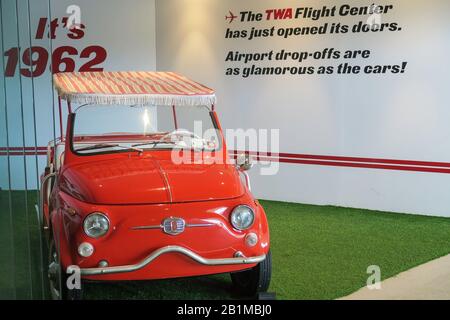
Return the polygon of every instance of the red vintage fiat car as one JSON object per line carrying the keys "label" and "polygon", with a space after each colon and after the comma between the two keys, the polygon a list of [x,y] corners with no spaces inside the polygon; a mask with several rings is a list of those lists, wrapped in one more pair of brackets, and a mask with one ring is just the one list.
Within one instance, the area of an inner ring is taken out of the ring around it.
{"label": "red vintage fiat car", "polygon": [[[250,192],[247,171],[251,166],[248,157],[239,157],[234,163],[229,159],[224,136],[215,109],[216,99],[214,91],[181,75],[169,72],[100,72],[96,73],[62,73],[54,75],[54,83],[59,95],[59,117],[62,132],[48,146],[48,164],[41,178],[41,223],[49,242],[48,273],[52,297],[58,299],[76,299],[81,297],[83,286],[67,286],[73,273],[67,273],[67,269],[78,270],[80,280],[111,281],[160,279],[230,273],[233,285],[245,295],[252,295],[267,291],[271,276],[271,260],[268,224],[264,210]],[[66,114],[62,107],[62,100],[67,101],[67,125],[64,130],[62,120]]]}

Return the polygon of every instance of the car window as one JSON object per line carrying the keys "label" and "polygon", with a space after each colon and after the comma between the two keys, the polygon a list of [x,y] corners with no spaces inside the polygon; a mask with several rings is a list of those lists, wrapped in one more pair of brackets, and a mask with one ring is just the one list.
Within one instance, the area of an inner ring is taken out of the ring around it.
{"label": "car window", "polygon": [[220,144],[219,133],[210,113],[206,107],[179,106],[175,107],[159,106],[122,106],[118,105],[98,106],[83,106],[77,111],[73,128],[72,146],[74,151],[81,154],[89,154],[135,150],[132,148],[160,150],[178,148],[187,148],[207,150],[216,150]]}

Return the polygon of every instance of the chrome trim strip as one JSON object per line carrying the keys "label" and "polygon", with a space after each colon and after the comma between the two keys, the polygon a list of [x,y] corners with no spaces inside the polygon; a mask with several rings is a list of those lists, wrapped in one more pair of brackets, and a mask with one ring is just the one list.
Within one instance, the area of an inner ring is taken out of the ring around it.
{"label": "chrome trim strip", "polygon": [[186,224],[186,227],[194,227],[192,228],[199,227],[210,227],[216,225],[213,223],[203,223],[205,224],[200,223],[198,224]]}
{"label": "chrome trim strip", "polygon": [[147,266],[157,258],[162,255],[169,253],[179,253],[184,255],[201,264],[210,266],[244,264],[253,264],[262,262],[266,257],[266,255],[251,257],[241,257],[229,258],[209,259],[205,258],[186,248],[178,246],[166,246],[153,252],[140,262],[136,264],[132,265],[98,268],[85,268],[81,269],[81,275],[89,276],[92,275],[100,275],[131,272],[139,270]]}
{"label": "chrome trim strip", "polygon": [[129,229],[134,230],[143,230],[158,229],[162,229],[162,226],[160,225],[156,226],[156,225],[154,226],[144,226],[132,227]]}
{"label": "chrome trim strip", "polygon": [[[142,226],[132,227],[129,229],[136,230],[148,230],[163,229],[163,226],[161,225],[153,225],[151,226]],[[216,225],[213,223],[201,223],[197,224],[187,224],[186,223],[185,228],[206,227],[210,227]]]}

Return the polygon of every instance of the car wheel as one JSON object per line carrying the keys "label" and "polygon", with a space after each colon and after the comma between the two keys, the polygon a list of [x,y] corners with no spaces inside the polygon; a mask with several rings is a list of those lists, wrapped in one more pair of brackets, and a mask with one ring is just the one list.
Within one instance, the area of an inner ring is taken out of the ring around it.
{"label": "car wheel", "polygon": [[244,271],[235,273],[231,273],[231,277],[234,288],[240,293],[247,296],[256,296],[258,293],[265,292],[268,290],[270,284],[272,269],[272,265],[271,252],[269,251],[267,255],[265,260],[261,262],[256,266],[251,269]]}
{"label": "car wheel", "polygon": [[69,290],[66,283],[67,279],[67,275],[62,270],[59,257],[54,240],[52,238],[49,245],[48,268],[47,272],[48,274],[50,293],[52,300],[81,300],[83,295],[82,289],[75,289]]}

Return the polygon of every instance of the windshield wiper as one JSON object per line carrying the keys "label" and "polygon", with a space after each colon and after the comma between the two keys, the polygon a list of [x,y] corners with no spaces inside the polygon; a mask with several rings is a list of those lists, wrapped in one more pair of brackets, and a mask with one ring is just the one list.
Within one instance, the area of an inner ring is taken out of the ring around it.
{"label": "windshield wiper", "polygon": [[132,147],[136,147],[143,146],[152,145],[154,147],[159,144],[167,144],[176,145],[176,143],[171,141],[162,141],[158,140],[160,141],[155,141],[143,143],[137,144],[132,145]]}
{"label": "windshield wiper", "polygon": [[95,145],[94,145],[78,149],[75,150],[78,151],[84,151],[101,149],[112,148],[119,148],[129,150],[133,150],[138,152],[142,154],[143,150],[139,148],[135,148],[135,146],[128,147],[117,144],[97,144]]}

